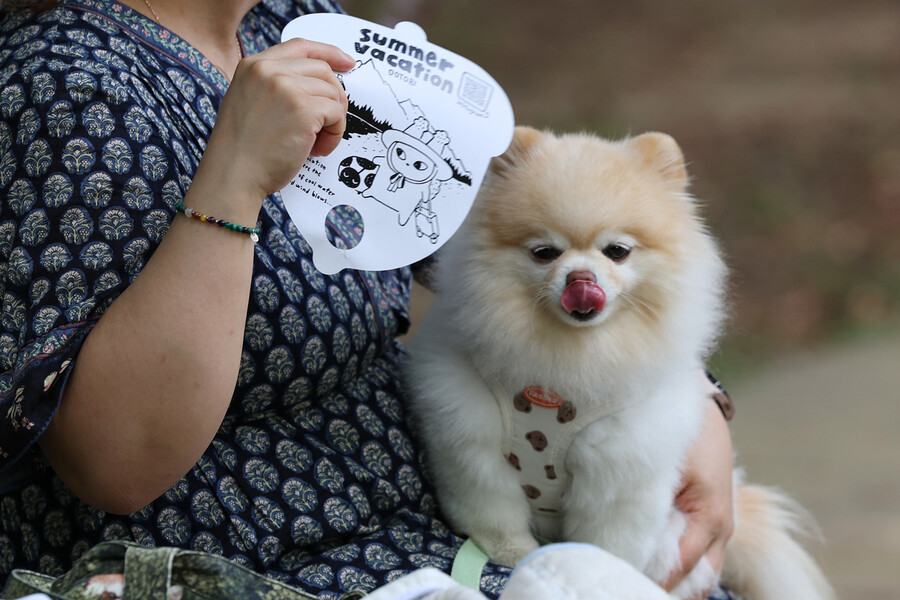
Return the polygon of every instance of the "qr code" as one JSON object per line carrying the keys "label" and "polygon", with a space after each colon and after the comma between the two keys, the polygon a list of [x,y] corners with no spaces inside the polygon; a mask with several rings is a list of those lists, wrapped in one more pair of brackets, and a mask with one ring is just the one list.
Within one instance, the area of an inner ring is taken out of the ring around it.
{"label": "qr code", "polygon": [[489,104],[493,90],[491,85],[468,73],[463,73],[461,80],[458,95],[462,100],[481,111],[485,111]]}

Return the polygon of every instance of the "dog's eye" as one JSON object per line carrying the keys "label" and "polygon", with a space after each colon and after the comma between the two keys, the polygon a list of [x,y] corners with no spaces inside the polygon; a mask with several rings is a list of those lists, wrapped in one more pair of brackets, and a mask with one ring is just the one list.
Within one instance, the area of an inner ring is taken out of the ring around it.
{"label": "dog's eye", "polygon": [[625,259],[631,253],[631,248],[623,244],[615,243],[606,246],[603,250],[603,254],[605,255],[615,262],[619,262]]}
{"label": "dog's eye", "polygon": [[539,262],[547,263],[552,261],[559,257],[562,253],[562,250],[549,246],[541,246],[531,250],[532,257]]}

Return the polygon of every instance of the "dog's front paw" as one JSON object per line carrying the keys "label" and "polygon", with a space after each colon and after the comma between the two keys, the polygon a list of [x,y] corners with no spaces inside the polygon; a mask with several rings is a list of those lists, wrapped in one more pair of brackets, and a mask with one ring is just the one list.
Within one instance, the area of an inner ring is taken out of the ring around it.
{"label": "dog's front paw", "polygon": [[526,556],[538,548],[539,544],[529,533],[522,534],[504,534],[472,535],[472,540],[487,554],[491,561],[506,566],[513,567]]}

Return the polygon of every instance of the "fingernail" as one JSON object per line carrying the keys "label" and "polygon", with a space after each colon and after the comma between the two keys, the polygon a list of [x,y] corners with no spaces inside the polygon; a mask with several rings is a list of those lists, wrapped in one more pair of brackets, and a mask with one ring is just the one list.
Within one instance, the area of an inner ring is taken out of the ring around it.
{"label": "fingernail", "polygon": [[347,60],[355,62],[356,58],[347,53],[343,51],[341,51],[343,55]]}

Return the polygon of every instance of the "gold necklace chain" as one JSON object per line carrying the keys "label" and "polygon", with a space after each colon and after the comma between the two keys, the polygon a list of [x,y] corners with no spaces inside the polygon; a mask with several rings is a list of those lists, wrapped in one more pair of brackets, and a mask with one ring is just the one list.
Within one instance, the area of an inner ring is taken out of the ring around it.
{"label": "gold necklace chain", "polygon": [[150,0],[144,0],[144,2],[147,7],[151,13],[157,23],[161,24],[160,18],[149,1]]}
{"label": "gold necklace chain", "polygon": [[[158,24],[162,25],[162,22],[149,0],[143,0],[153,17]],[[244,52],[240,40],[238,33],[236,31],[235,36],[235,40],[238,52],[240,59],[244,59]],[[223,70],[217,66],[221,72]]]}

